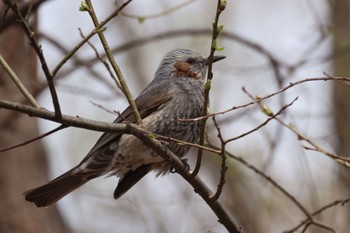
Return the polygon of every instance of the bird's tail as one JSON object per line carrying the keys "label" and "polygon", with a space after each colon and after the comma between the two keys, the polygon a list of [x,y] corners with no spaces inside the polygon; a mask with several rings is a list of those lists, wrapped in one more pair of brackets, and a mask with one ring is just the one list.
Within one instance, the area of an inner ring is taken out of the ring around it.
{"label": "bird's tail", "polygon": [[77,175],[72,172],[74,168],[46,184],[42,186],[29,190],[24,193],[26,200],[34,203],[38,207],[45,207],[55,203],[62,198],[88,181],[85,176]]}

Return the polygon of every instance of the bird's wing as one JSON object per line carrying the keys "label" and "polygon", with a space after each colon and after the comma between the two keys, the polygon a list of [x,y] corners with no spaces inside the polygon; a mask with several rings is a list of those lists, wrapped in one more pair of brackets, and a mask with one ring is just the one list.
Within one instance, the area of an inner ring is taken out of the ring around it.
{"label": "bird's wing", "polygon": [[[171,99],[171,96],[165,91],[168,87],[168,82],[161,82],[154,88],[147,88],[136,98],[135,102],[141,117],[141,118],[145,118],[155,111],[161,108],[167,102]],[[98,168],[105,169],[111,161],[110,157],[103,154],[101,149],[102,149],[108,144],[114,141],[119,140],[121,133],[115,132],[106,132],[101,136],[91,150],[81,162],[78,166],[90,160],[91,156],[96,157],[91,160],[94,161],[98,161],[98,166],[91,169],[96,171],[92,171],[88,172],[95,173],[97,177],[100,172]],[[124,120],[130,123],[134,123],[136,122],[130,106],[121,113],[121,115],[113,122],[118,123],[125,121]]]}
{"label": "bird's wing", "polygon": [[[72,169],[53,180],[47,184],[25,192],[26,200],[33,202],[39,207],[51,205],[72,191],[85,183],[89,180],[98,176],[105,174],[108,167],[113,159],[113,154],[107,154],[104,150],[109,143],[119,140],[121,134],[116,132],[108,132],[103,134],[94,146],[80,164]],[[140,114],[143,119],[161,107],[172,98],[161,88],[166,88],[166,86],[161,86],[158,88],[147,88],[135,101]],[[151,169],[150,165],[143,165],[138,168],[125,174],[119,183],[115,193],[115,197],[119,197],[129,189]],[[114,122],[118,123],[123,121],[124,119],[134,124],[135,120],[130,107],[128,107]],[[158,90],[163,90],[162,93]]]}

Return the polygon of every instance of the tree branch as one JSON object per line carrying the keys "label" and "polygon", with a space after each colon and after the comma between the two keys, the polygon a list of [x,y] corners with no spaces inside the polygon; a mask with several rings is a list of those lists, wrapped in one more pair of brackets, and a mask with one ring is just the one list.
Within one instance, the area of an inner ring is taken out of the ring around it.
{"label": "tree branch", "polygon": [[35,34],[31,29],[28,23],[24,18],[22,14],[15,1],[9,0],[4,0],[4,3],[8,5],[15,13],[18,17],[21,25],[37,55],[41,63],[43,71],[45,75],[48,85],[53,103],[55,111],[56,117],[59,118],[61,117],[61,111],[58,98],[55,87],[53,81],[53,76],[48,67],[40,45],[38,43],[36,37],[35,39]]}
{"label": "tree branch", "polygon": [[[208,58],[208,69],[207,80],[205,85],[204,96],[204,109],[203,116],[204,116],[208,115],[209,101],[209,94],[211,87],[211,83],[213,76],[212,70],[213,60],[214,54],[217,49],[217,44],[216,42],[219,35],[222,29],[218,25],[219,17],[222,11],[225,9],[226,5],[226,1],[222,0],[218,0],[217,3],[215,19],[213,23],[212,39],[211,42],[210,54]],[[199,145],[204,145],[205,134],[206,124],[207,118],[203,118],[201,121],[201,127]],[[197,175],[200,169],[203,151],[199,148],[197,155],[197,160],[194,171],[193,172],[193,176]]]}
{"label": "tree branch", "polygon": [[0,53],[0,63],[1,65],[13,81],[16,85],[20,91],[23,95],[33,107],[40,108],[41,106],[37,103],[35,99],[27,89],[21,81],[16,74],[11,68],[2,56]]}
{"label": "tree branch", "polygon": [[[122,88],[122,90],[127,99],[132,111],[135,118],[135,120],[138,125],[142,125],[142,120],[137,108],[136,104],[128,87],[125,80],[123,75],[111,51],[107,41],[104,35],[103,30],[97,30],[100,40],[106,53],[108,59],[111,65],[119,80],[119,82]],[[92,19],[95,26],[96,27],[100,25],[99,23],[92,4],[90,0],[86,0],[87,5],[86,9],[89,13]],[[115,15],[115,16],[125,7],[133,0],[129,0],[120,7]]]}
{"label": "tree branch", "polygon": [[165,149],[163,145],[151,135],[145,132],[143,128],[134,124],[122,124],[112,123],[110,124],[78,117],[74,117],[66,115],[62,115],[61,119],[57,119],[54,113],[44,109],[39,109],[17,103],[13,103],[8,101],[0,100],[0,108],[3,108],[20,112],[33,116],[41,118],[60,123],[66,127],[70,126],[105,132],[107,131],[112,132],[116,132],[132,134],[142,141],[166,161],[168,161],[175,169],[187,182],[191,184],[194,189],[210,207],[218,217],[220,222],[224,225],[229,232],[240,232],[240,231],[230,216],[220,202],[212,199],[212,191],[197,177],[192,177],[192,173],[182,161],[182,160],[169,150]]}

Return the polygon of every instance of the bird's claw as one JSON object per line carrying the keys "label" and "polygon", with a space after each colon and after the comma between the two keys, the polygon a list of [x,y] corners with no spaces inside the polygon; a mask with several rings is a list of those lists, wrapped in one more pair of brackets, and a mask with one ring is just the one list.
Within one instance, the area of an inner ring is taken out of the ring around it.
{"label": "bird's claw", "polygon": [[[186,159],[181,159],[182,162],[184,166],[184,172],[188,171],[190,168],[189,164],[188,163],[188,159],[184,158]],[[176,169],[172,166],[170,168],[170,172],[172,173],[176,173]]]}

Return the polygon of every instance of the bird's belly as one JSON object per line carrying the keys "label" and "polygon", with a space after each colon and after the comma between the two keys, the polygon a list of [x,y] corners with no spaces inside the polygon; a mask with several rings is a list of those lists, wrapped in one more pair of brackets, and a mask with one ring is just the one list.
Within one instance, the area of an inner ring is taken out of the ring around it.
{"label": "bird's belly", "polygon": [[125,134],[121,136],[121,137],[118,143],[118,148],[115,153],[114,160],[115,158],[114,164],[114,168],[112,169],[117,176],[124,174],[131,170],[134,170],[144,164],[153,164],[158,163],[163,161],[163,158],[159,156],[151,149],[147,146],[139,139],[132,135]]}

